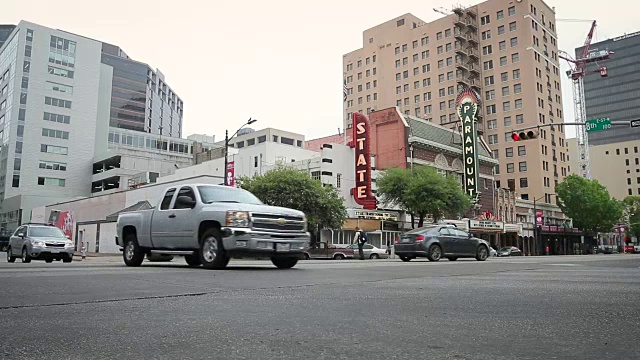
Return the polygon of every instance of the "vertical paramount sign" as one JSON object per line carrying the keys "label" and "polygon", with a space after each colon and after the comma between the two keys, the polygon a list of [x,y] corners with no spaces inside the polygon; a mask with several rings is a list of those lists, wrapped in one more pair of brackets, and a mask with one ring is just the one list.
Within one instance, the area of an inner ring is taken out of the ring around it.
{"label": "vertical paramount sign", "polygon": [[469,88],[466,88],[461,91],[456,100],[457,110],[457,114],[462,124],[462,140],[464,167],[464,191],[473,198],[478,197],[478,176],[477,135],[477,131],[476,127],[479,102],[479,97],[476,92]]}
{"label": "vertical paramount sign", "polygon": [[370,127],[367,117],[359,113],[354,113],[352,118],[353,128],[353,139],[350,144],[351,148],[355,148],[355,188],[351,188],[351,193],[357,204],[362,205],[364,209],[371,210],[377,209],[377,201],[371,190],[371,166],[370,143]]}

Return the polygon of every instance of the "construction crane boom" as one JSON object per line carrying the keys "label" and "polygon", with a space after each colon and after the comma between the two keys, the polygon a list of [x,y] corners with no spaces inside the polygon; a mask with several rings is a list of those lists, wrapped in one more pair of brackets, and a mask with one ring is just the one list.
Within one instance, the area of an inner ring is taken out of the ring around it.
{"label": "construction crane boom", "polygon": [[598,65],[598,69],[594,72],[599,72],[602,78],[608,76],[607,67],[599,65],[599,61],[608,60],[613,52],[608,50],[590,51],[590,48],[597,22],[593,20],[585,41],[579,58],[573,60],[570,55],[565,52],[559,52],[559,57],[565,60],[570,64],[571,70],[567,73],[573,82],[573,95],[575,116],[577,125],[577,142],[579,169],[580,176],[591,180],[591,172],[589,154],[588,135],[584,124],[586,121],[586,107],[584,93],[584,80],[585,70],[588,64],[594,63]]}

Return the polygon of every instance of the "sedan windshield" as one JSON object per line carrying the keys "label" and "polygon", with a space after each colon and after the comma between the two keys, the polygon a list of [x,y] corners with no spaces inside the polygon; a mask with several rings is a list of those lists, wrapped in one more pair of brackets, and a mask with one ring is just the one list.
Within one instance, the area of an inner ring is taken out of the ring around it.
{"label": "sedan windshield", "polygon": [[254,204],[259,205],[263,204],[258,198],[248,191],[232,187],[212,186],[198,186],[198,190],[203,203],[208,204],[219,202],[224,202],[248,204]]}
{"label": "sedan windshield", "polygon": [[29,237],[41,237],[56,238],[67,239],[63,232],[59,229],[55,227],[29,227]]}
{"label": "sedan windshield", "polygon": [[431,226],[427,226],[414,229],[406,233],[407,234],[420,234],[428,232],[428,231],[438,227],[437,225],[433,225]]}
{"label": "sedan windshield", "polygon": [[507,248],[501,248],[500,251],[505,252],[507,252],[511,250],[511,248],[509,247],[505,247]]}

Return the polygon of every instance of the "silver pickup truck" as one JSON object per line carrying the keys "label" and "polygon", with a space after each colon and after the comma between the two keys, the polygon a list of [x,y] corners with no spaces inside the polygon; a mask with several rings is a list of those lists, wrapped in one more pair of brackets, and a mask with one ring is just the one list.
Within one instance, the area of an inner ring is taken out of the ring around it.
{"label": "silver pickup truck", "polygon": [[232,187],[204,184],[189,184],[167,188],[155,208],[123,213],[118,216],[116,244],[123,249],[123,258],[126,266],[140,266],[147,254],[183,255],[188,265],[194,267],[202,266],[207,269],[225,269],[231,257],[243,257],[270,258],[275,266],[282,269],[294,267],[299,259],[304,259],[304,250],[309,244],[310,236],[307,231],[306,218],[303,212],[286,208],[265,205],[256,197],[248,191]]}

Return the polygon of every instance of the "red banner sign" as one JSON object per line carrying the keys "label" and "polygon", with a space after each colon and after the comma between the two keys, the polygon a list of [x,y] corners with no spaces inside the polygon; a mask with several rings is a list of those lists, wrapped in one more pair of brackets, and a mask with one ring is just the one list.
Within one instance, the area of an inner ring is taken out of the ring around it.
{"label": "red banner sign", "polygon": [[228,162],[226,171],[227,183],[228,186],[235,186],[235,165],[234,161],[229,161],[231,162]]}
{"label": "red banner sign", "polygon": [[354,113],[352,118],[353,124],[353,139],[350,144],[352,148],[355,148],[355,188],[351,189],[351,193],[357,204],[362,205],[364,209],[371,210],[377,209],[377,201],[371,190],[371,166],[370,143],[370,127],[367,117],[359,113]]}
{"label": "red banner sign", "polygon": [[543,225],[543,211],[541,210],[537,210],[535,215],[536,217],[535,222],[536,226],[540,226]]}

